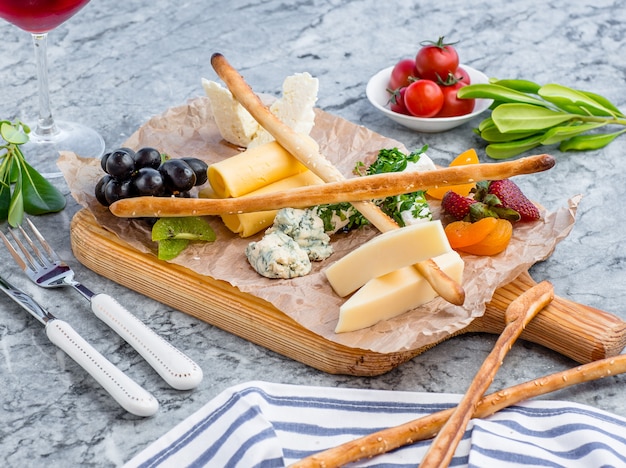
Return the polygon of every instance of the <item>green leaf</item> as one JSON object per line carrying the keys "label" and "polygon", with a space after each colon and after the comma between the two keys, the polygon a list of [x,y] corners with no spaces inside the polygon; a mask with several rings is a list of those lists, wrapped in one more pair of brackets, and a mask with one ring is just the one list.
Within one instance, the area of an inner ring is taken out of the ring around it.
{"label": "green leaf", "polygon": [[576,151],[595,150],[600,149],[606,146],[619,136],[624,133],[626,129],[612,133],[601,133],[589,135],[582,135],[576,136],[568,140],[562,142],[559,147],[559,150],[564,152],[569,151]]}
{"label": "green leaf", "polygon": [[479,133],[480,137],[484,139],[485,141],[490,143],[503,142],[507,142],[522,139],[529,137],[533,135],[538,132],[532,131],[525,132],[519,133],[512,133],[514,132],[504,133],[500,132],[498,128],[494,125],[486,128],[481,132]]}
{"label": "green leaf", "polygon": [[492,111],[492,118],[501,133],[507,133],[512,132],[517,133],[522,133],[532,131],[540,131],[576,118],[577,116],[533,105],[525,104],[503,104]]}
{"label": "green leaf", "polygon": [[488,144],[485,150],[488,156],[494,159],[507,159],[532,149],[541,145],[541,139],[543,138],[543,134],[539,134],[522,140],[518,140],[510,142]]}
{"label": "green leaf", "polygon": [[11,195],[10,186],[3,183],[0,186],[0,222],[8,219],[9,207],[10,207]]}
{"label": "green leaf", "polygon": [[[66,199],[53,185],[25,161],[21,162],[22,172],[21,170],[22,178],[21,188],[23,192],[23,197],[24,211],[29,214],[36,215],[61,211],[66,205]],[[16,183],[16,191],[18,185]]]}
{"label": "green leaf", "polygon": [[492,117],[487,117],[481,121],[477,129],[480,133],[487,129],[495,126],[495,122],[494,124]]}
{"label": "green leaf", "polygon": [[490,80],[490,83],[508,88],[525,93],[537,94],[537,93],[542,86],[532,81],[519,79],[496,79],[494,80]]}
{"label": "green leaf", "polygon": [[546,107],[547,103],[542,100],[524,93],[507,87],[494,84],[472,84],[460,88],[457,92],[458,98],[473,98],[492,99],[504,103],[521,103],[532,104],[538,106]]}
{"label": "green leaf", "polygon": [[19,126],[16,126],[7,121],[3,121],[0,125],[0,134],[7,143],[11,143],[16,145],[20,145],[26,143],[29,139],[28,135],[21,130],[20,130]]}
{"label": "green leaf", "polygon": [[[585,109],[590,115],[603,116],[614,116],[614,112],[610,109],[608,109],[584,93],[575,90],[558,84],[548,84],[541,87],[538,93],[541,97],[548,101],[569,112],[573,112],[574,108]],[[577,112],[577,113],[586,114],[586,112]]]}
{"label": "green leaf", "polygon": [[10,226],[15,227],[21,224],[23,220],[24,214],[24,206],[21,181],[21,170],[18,174],[18,179],[13,189],[13,191],[10,197],[9,205],[8,209],[7,220]]}
{"label": "green leaf", "polygon": [[607,109],[611,110],[615,116],[620,117],[624,117],[624,115],[619,108],[618,108],[606,98],[603,96],[589,91],[577,90],[584,94],[591,99],[595,100],[597,102],[602,106]]}
{"label": "green leaf", "polygon": [[555,144],[580,134],[606,125],[605,121],[598,123],[580,123],[571,125],[557,126],[551,128],[545,132],[545,136],[541,143],[544,145],[548,145]]}

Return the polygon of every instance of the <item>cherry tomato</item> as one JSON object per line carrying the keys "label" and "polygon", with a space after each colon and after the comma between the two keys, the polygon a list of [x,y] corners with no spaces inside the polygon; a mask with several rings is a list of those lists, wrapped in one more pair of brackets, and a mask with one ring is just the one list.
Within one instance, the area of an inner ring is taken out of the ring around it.
{"label": "cherry tomato", "polygon": [[459,66],[456,71],[454,75],[457,81],[461,82],[466,85],[472,84],[471,83],[471,79],[469,75],[466,70]]}
{"label": "cherry tomato", "polygon": [[420,48],[416,55],[415,64],[418,77],[438,82],[439,79],[445,81],[449,73],[455,74],[459,64],[459,58],[457,53],[452,44],[447,44],[443,42],[444,37],[442,35],[436,43],[432,42],[426,43]]}
{"label": "cherry tomato", "polygon": [[474,110],[475,100],[473,99],[459,99],[457,96],[457,90],[467,85],[460,81],[455,84],[447,86],[441,86],[443,97],[443,104],[439,112],[435,117],[451,117],[465,115],[470,113]]}
{"label": "cherry tomato", "polygon": [[417,117],[433,117],[440,111],[443,105],[443,92],[440,86],[436,82],[429,80],[421,79],[409,85],[406,89],[404,97],[405,105],[410,114]]}
{"label": "cherry tomato", "polygon": [[390,110],[397,113],[409,115],[409,112],[406,107],[404,101],[404,96],[406,91],[406,87],[403,87],[394,91],[393,92],[389,102]]}
{"label": "cherry tomato", "polygon": [[415,61],[412,59],[403,59],[396,63],[391,73],[389,84],[389,88],[392,90],[396,90],[399,88],[408,86],[412,80],[409,78],[415,78],[417,74],[415,67]]}

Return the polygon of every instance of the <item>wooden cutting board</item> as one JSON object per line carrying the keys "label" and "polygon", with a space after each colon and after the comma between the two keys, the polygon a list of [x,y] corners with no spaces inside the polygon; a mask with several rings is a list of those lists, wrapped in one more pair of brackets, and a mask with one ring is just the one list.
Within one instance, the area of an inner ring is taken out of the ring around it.
{"label": "wooden cutting board", "polygon": [[[201,275],[183,267],[158,260],[155,256],[139,252],[99,225],[88,210],[81,210],[74,217],[71,224],[71,244],[75,256],[84,265],[99,274],[162,303],[278,353],[327,373],[368,376],[384,374],[435,345],[401,352],[379,353],[337,344],[308,330],[264,300],[242,292],[225,282]],[[626,345],[626,323],[615,315],[561,298],[557,296],[552,304],[539,314],[524,331],[521,338],[547,347],[580,363],[584,363],[619,354]],[[469,326],[449,337],[472,332],[499,333],[504,329],[504,313],[509,303],[536,283],[527,272],[496,291],[483,316],[474,320]]]}

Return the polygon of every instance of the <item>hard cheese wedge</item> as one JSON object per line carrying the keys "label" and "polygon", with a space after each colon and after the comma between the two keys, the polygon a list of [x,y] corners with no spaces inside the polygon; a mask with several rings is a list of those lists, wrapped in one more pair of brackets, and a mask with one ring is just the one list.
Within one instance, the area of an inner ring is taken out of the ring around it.
{"label": "hard cheese wedge", "polygon": [[[381,321],[390,319],[429,302],[438,295],[426,280],[413,267],[409,266],[370,280],[353,295],[340,307],[339,318],[335,331],[337,333],[349,332],[369,327]],[[433,258],[439,267],[443,271],[454,280],[460,283],[462,279],[464,264],[459,254],[455,251],[451,251]]]}
{"label": "hard cheese wedge", "polygon": [[381,234],[357,248],[330,266],[325,271],[326,276],[334,291],[340,296],[346,296],[365,284],[369,280],[422,261],[439,256],[452,250],[449,244],[440,221],[434,220],[392,230]]}

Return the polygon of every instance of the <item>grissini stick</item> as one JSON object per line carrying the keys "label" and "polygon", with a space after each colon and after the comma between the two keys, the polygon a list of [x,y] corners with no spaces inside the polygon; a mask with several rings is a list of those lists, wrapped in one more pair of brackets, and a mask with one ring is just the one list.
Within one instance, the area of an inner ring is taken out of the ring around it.
{"label": "grissini stick", "polygon": [[[342,173],[328,160],[320,154],[317,143],[310,136],[296,132],[290,127],[279,120],[263,103],[241,76],[228,62],[222,54],[216,53],[211,56],[211,63],[218,76],[222,79],[238,102],[254,117],[256,121],[272,135],[278,143],[310,170],[326,182],[337,182],[345,179]],[[428,272],[425,277],[431,286],[442,298],[455,305],[462,305],[465,299],[465,293],[462,287],[439,269],[433,260],[429,259],[417,265],[417,270]],[[373,225],[383,233],[399,227],[396,223],[371,201],[359,201],[351,204]]]}
{"label": "grissini stick", "polygon": [[234,214],[258,211],[274,210],[287,207],[296,208],[304,208],[317,205],[344,202],[355,202],[387,197],[445,185],[453,185],[484,180],[504,179],[517,175],[534,173],[547,170],[554,166],[555,160],[551,155],[541,154],[511,161],[480,165],[459,166],[420,172],[404,172],[380,174],[354,178],[323,184],[296,188],[265,194],[219,199],[199,198],[139,197],[119,200],[110,206],[110,211],[115,215],[121,217],[143,217],[148,216],[165,217]]}
{"label": "grissini stick", "polygon": [[489,354],[481,366],[467,391],[434,440],[419,466],[423,468],[444,468],[448,466],[465,431],[467,424],[475,412],[477,404],[491,384],[496,373],[509,350],[531,320],[554,299],[553,285],[546,281],[542,281],[511,302],[505,313],[506,326],[496,342],[493,349]]}
{"label": "grissini stick", "polygon": [[[348,442],[310,456],[291,465],[290,468],[333,468],[343,466],[366,458],[370,458],[422,440],[430,439],[437,433],[452,414],[456,408],[450,408],[408,422],[394,427],[388,428]],[[621,374],[626,373],[626,353],[617,356],[595,361],[497,391],[485,397],[478,403],[473,418],[486,418],[505,408],[524,401],[583,383]]]}

